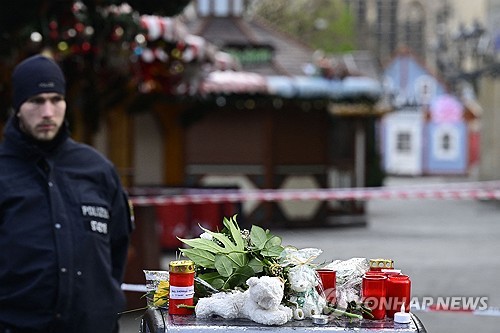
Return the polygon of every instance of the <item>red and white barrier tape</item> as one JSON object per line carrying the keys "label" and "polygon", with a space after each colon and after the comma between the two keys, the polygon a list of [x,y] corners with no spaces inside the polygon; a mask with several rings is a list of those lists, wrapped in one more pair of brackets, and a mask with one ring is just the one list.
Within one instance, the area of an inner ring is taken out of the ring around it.
{"label": "red and white barrier tape", "polygon": [[250,190],[227,190],[191,189],[194,193],[153,196],[131,196],[132,203],[136,206],[177,204],[216,203],[229,203],[249,201],[287,201],[294,200],[298,201],[315,200],[346,200],[397,199],[426,199],[459,200],[473,199],[486,200],[500,200],[500,181],[491,181],[493,182],[458,183],[397,187],[355,188],[302,189]]}
{"label": "red and white barrier tape", "polygon": [[121,288],[123,291],[136,292],[146,293],[148,291],[145,284],[138,284],[122,283],[121,286]]}

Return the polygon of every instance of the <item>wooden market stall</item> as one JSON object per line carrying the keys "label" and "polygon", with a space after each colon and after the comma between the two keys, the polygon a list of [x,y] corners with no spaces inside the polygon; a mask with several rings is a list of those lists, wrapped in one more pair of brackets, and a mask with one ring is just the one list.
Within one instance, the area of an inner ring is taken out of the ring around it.
{"label": "wooden market stall", "polygon": [[[316,59],[313,50],[258,18],[248,19],[235,7],[225,15],[211,12],[209,8],[198,8],[197,18],[186,22],[191,31],[218,45],[222,50],[238,59],[241,65],[241,71],[210,73],[200,85],[200,93],[212,104],[195,106],[190,112],[196,119],[185,131],[185,173],[187,186],[237,187],[243,189],[274,189],[378,186],[382,182],[374,144],[376,123],[382,113],[378,105],[382,92],[374,60],[365,52],[356,52],[333,59]],[[306,201],[260,203],[248,201],[243,203],[244,218],[250,222],[282,224],[288,226],[298,226],[308,220],[308,224],[326,224],[332,215],[362,215],[365,211],[362,203]]]}

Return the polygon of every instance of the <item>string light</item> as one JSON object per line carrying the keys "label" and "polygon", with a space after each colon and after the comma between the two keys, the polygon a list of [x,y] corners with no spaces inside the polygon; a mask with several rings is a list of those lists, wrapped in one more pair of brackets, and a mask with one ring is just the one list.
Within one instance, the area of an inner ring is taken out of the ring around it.
{"label": "string light", "polygon": [[32,32],[30,36],[30,40],[33,42],[38,43],[42,41],[43,40],[43,36],[38,32]]}
{"label": "string light", "polygon": [[58,50],[62,52],[64,52],[68,51],[69,47],[67,42],[63,41],[62,41],[57,44],[57,46]]}

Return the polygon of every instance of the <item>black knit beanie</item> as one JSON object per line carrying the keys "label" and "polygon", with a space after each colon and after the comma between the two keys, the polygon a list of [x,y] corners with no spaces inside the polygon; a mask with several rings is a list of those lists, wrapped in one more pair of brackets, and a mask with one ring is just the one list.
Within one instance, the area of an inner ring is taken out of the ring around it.
{"label": "black knit beanie", "polygon": [[65,84],[65,78],[63,72],[56,62],[42,55],[35,55],[24,60],[15,67],[12,76],[12,87],[13,91],[12,104],[17,113],[21,105],[28,99],[40,93],[58,93],[64,96],[66,91]]}

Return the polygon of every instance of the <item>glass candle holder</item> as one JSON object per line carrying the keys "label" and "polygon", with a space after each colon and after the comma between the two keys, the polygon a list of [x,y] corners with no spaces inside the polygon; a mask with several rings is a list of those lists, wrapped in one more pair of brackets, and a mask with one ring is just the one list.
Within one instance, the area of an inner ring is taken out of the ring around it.
{"label": "glass candle holder", "polygon": [[336,271],[327,269],[317,269],[316,271],[319,277],[321,284],[322,288],[318,288],[320,293],[324,292],[325,297],[328,302],[332,304],[336,304]]}
{"label": "glass candle holder", "polygon": [[384,319],[386,315],[386,283],[387,277],[382,275],[364,275],[362,281],[362,299],[365,304],[371,311],[372,316],[365,314],[363,318],[378,320]]}
{"label": "glass candle holder", "polygon": [[399,275],[393,275],[388,277],[386,294],[387,300],[387,317],[393,318],[396,312],[400,311],[402,305],[405,304],[405,312],[409,312],[410,307],[411,287],[411,282],[408,275],[401,274]]}

